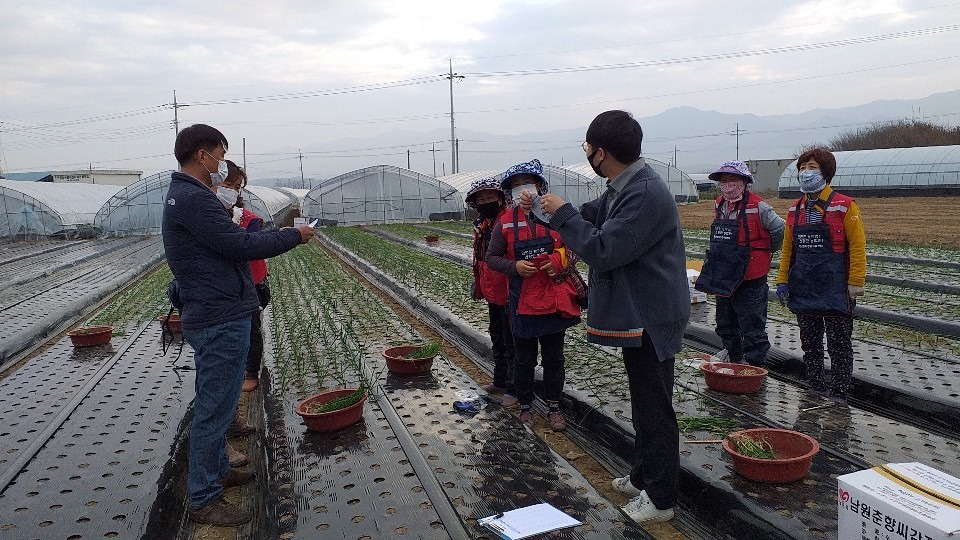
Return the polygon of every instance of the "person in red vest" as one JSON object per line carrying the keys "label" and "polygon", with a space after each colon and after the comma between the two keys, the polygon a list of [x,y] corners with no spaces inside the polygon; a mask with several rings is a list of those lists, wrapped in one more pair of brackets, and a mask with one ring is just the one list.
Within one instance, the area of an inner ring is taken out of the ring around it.
{"label": "person in red vest", "polygon": [[[777,284],[777,296],[797,316],[807,379],[812,390],[840,403],[845,403],[853,372],[853,348],[852,344],[853,312],[856,297],[863,295],[866,273],[866,241],[860,211],[853,199],[832,190],[830,184],[836,172],[836,158],[826,147],[816,147],[804,151],[797,159],[798,178],[803,195],[789,208]],[[824,333],[826,337],[831,364],[831,384],[828,390],[824,375]]]}
{"label": "person in red vest", "polygon": [[766,329],[769,286],[767,279],[773,253],[779,250],[783,241],[785,221],[761,197],[749,190],[755,179],[743,161],[727,161],[709,175],[709,179],[718,182],[722,194],[715,200],[715,218],[711,226],[710,244],[701,272],[696,281],[695,289],[716,295],[716,332],[726,349],[718,355],[731,362],[764,366],[770,345]]}
{"label": "person in red vest", "polygon": [[[241,388],[243,392],[249,392],[258,388],[260,368],[263,354],[262,311],[269,301],[270,293],[267,281],[267,265],[265,259],[248,260],[261,311],[252,316],[250,342],[243,383]],[[241,190],[247,185],[247,176],[244,170],[230,160],[226,160],[228,168],[228,178],[218,187],[217,197],[233,214],[233,221],[252,233],[262,231],[263,220],[255,213],[245,208]],[[257,429],[243,420],[239,413],[228,429],[228,433],[234,435],[248,435]],[[228,441],[227,446],[228,457],[232,466],[238,467],[247,464],[248,460],[244,454],[232,448]]]}
{"label": "person in red vest", "polygon": [[580,308],[576,300],[576,291],[569,279],[560,279],[564,272],[575,271],[576,256],[565,248],[559,234],[533,215],[531,206],[521,207],[519,203],[523,191],[543,195],[549,188],[539,159],[513,166],[504,173],[501,186],[514,206],[502,215],[494,226],[486,258],[487,266],[509,276],[509,312],[515,345],[516,363],[514,373],[514,384],[521,409],[520,420],[529,425],[533,425],[532,405],[534,398],[534,378],[539,346],[542,359],[544,396],[549,409],[548,420],[553,430],[562,432],[567,426],[559,408],[565,377],[563,348],[566,329],[580,323]]}
{"label": "person in red vest", "polygon": [[482,387],[490,394],[503,394],[501,402],[504,406],[513,407],[519,403],[515,391],[513,377],[515,359],[514,342],[507,311],[507,306],[509,302],[508,279],[505,274],[492,270],[485,261],[492,231],[499,217],[506,212],[505,197],[498,178],[482,178],[473,182],[465,198],[466,204],[480,214],[474,222],[473,256],[472,265],[474,279],[471,294],[475,300],[486,300],[488,304],[489,324],[488,329],[492,344],[492,352],[494,360],[493,382]]}

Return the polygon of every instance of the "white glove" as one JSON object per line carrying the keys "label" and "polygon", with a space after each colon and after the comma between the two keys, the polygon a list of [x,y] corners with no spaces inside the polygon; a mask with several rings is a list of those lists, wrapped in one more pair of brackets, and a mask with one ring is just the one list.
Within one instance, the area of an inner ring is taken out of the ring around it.
{"label": "white glove", "polygon": [[864,286],[848,285],[848,294],[851,298],[855,298],[859,296],[864,296]]}

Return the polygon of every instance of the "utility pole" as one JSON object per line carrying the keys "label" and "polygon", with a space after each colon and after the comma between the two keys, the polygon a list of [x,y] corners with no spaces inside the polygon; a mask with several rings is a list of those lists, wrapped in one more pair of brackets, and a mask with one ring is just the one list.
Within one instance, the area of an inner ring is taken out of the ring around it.
{"label": "utility pole", "polygon": [[675,144],[674,155],[674,161],[673,166],[677,168],[678,168],[677,161],[677,147]]}
{"label": "utility pole", "polygon": [[245,136],[242,140],[243,163],[243,167],[244,173],[247,173],[246,149],[245,146]]}
{"label": "utility pole", "polygon": [[431,151],[433,158],[433,175],[435,178],[437,177],[436,172],[436,154],[435,143],[431,143]]}
{"label": "utility pole", "polygon": [[174,89],[173,94],[173,99],[174,117],[175,137],[179,132],[178,109],[179,107],[177,101],[176,95],[176,91]]}
{"label": "utility pole", "polygon": [[407,168],[409,171],[411,166],[410,163],[410,151],[408,148],[407,153]]}
{"label": "utility pole", "polygon": [[305,185],[304,172],[303,173],[302,158],[302,153],[299,149],[298,151],[300,164],[301,182],[301,189],[303,189]]}
{"label": "utility pole", "polygon": [[451,174],[455,174],[458,170],[455,128],[454,105],[453,84],[455,79],[459,80],[464,78],[464,77],[453,72],[452,67],[452,58],[449,61],[449,70],[447,74],[442,75],[442,77],[447,78],[450,82],[449,86],[450,90],[450,114],[451,136],[450,140],[451,146],[451,156],[452,160],[451,167]]}
{"label": "utility pole", "polygon": [[736,159],[739,160],[739,123],[736,123]]}

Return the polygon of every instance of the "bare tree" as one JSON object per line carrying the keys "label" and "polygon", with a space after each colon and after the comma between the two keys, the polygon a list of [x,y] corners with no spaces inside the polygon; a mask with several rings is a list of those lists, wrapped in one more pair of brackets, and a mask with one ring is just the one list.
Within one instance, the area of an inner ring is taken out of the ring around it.
{"label": "bare tree", "polygon": [[847,151],[876,149],[956,145],[960,144],[960,127],[943,126],[920,120],[900,120],[888,122],[877,123],[867,127],[841,133],[831,140],[827,146],[836,151]]}

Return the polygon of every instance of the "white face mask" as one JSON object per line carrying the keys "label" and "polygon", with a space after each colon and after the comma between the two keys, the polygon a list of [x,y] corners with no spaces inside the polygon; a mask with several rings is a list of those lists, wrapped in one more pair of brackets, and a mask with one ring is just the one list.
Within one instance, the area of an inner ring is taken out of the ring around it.
{"label": "white face mask", "polygon": [[[229,174],[229,169],[226,160],[218,160],[217,172],[210,172],[208,168],[207,170],[210,175],[211,182],[214,187],[219,186],[222,182],[226,180]],[[211,154],[207,153],[212,157],[217,158]]]}
{"label": "white face mask", "polygon": [[511,191],[511,196],[514,202],[519,205],[521,196],[523,191],[529,191],[531,194],[531,196],[535,196],[539,193],[535,184],[526,184],[513,187]]}
{"label": "white face mask", "polygon": [[232,209],[236,203],[238,196],[238,191],[227,187],[219,186],[216,191],[216,194],[218,198],[227,209]]}

